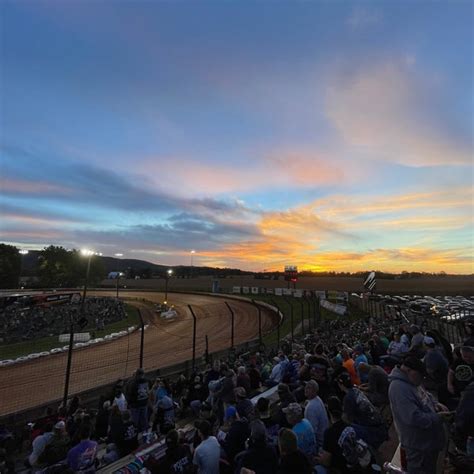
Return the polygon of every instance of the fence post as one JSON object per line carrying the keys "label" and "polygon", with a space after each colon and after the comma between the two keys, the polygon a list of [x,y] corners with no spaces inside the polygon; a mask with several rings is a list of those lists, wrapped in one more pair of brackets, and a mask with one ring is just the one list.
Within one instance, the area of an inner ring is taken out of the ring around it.
{"label": "fence post", "polygon": [[258,311],[258,319],[259,337],[259,344],[262,345],[262,333],[261,308],[255,301],[253,298],[252,303],[254,304]]}
{"label": "fence post", "polygon": [[304,304],[302,298],[300,301],[301,313],[302,323],[303,325],[304,317]]}
{"label": "fence post", "polygon": [[140,321],[141,329],[140,351],[139,362],[139,367],[143,369],[143,364],[144,344],[144,324],[141,312],[139,308],[138,307],[138,312]]}
{"label": "fence post", "polygon": [[192,354],[192,368],[194,374],[195,366],[195,362],[196,342],[196,317],[191,305],[187,305],[192,315],[193,319],[193,335]]}
{"label": "fence post", "polygon": [[304,338],[305,333],[304,324],[304,310],[302,302],[301,303],[301,333]]}
{"label": "fence post", "polygon": [[302,300],[303,302],[307,304],[308,312],[307,310],[308,328],[310,334],[312,331],[311,305],[308,299],[307,299],[305,295]]}
{"label": "fence post", "polygon": [[63,408],[67,408],[67,403],[69,387],[71,367],[72,363],[72,356],[74,337],[74,325],[72,315],[70,315],[70,333],[69,342],[68,355],[66,373],[64,390],[63,401]]}
{"label": "fence post", "polygon": [[316,297],[317,299],[315,303],[316,307],[317,317],[318,326],[322,325],[321,324],[321,301],[319,297]]}
{"label": "fence post", "polygon": [[225,304],[229,310],[231,315],[231,349],[235,348],[234,347],[234,312],[227,301],[225,301]]}
{"label": "fence post", "polygon": [[280,313],[281,313],[280,309],[278,305],[275,301],[272,301],[277,310],[277,323],[278,321],[277,328],[277,350],[280,346]]}
{"label": "fence post", "polygon": [[291,342],[294,343],[294,313],[293,306],[290,301],[286,298],[285,299],[290,308],[290,320],[291,338]]}

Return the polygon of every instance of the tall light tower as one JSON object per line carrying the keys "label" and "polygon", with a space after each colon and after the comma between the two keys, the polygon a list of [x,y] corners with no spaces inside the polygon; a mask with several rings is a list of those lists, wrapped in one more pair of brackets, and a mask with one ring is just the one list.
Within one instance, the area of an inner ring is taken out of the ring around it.
{"label": "tall light tower", "polygon": [[[116,284],[116,297],[118,300],[119,296],[119,283],[120,277],[124,275],[125,274],[120,271],[120,268],[117,269]],[[119,257],[123,257],[123,253],[115,253],[114,256]]]}
{"label": "tall light tower", "polygon": [[173,270],[172,269],[168,269],[165,275],[165,299],[164,304],[167,305],[168,293],[168,281],[172,274],[173,274]]}
{"label": "tall light tower", "polygon": [[194,255],[196,252],[194,249],[190,251],[191,267],[191,278],[193,275],[193,259]]}
{"label": "tall light tower", "polygon": [[21,255],[20,264],[19,283],[18,281],[20,287],[23,288],[21,285],[21,277],[23,272],[24,260],[24,256],[28,254],[29,252],[29,251],[25,249],[21,249],[20,251],[19,249],[19,254]]}
{"label": "tall light tower", "polygon": [[90,269],[91,259],[93,255],[102,256],[102,253],[98,253],[88,249],[82,249],[81,252],[82,255],[88,258],[85,282],[83,291],[83,295],[81,307],[81,313],[85,312],[84,311],[85,297],[86,299],[88,281],[90,272]]}

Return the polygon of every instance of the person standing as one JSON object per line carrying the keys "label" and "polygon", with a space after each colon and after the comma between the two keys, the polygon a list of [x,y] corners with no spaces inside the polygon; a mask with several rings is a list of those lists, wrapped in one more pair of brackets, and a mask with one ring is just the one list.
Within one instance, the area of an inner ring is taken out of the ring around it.
{"label": "person standing", "polygon": [[399,437],[400,443],[406,454],[408,470],[409,473],[426,474],[436,473],[436,466],[439,453],[445,445],[445,438],[443,420],[448,417],[448,412],[436,412],[433,404],[427,402],[420,388],[425,372],[423,363],[417,358],[413,356],[408,356],[399,367],[395,367],[390,374],[389,398],[395,425]]}
{"label": "person standing", "polygon": [[139,432],[145,431],[148,427],[148,411],[149,389],[149,381],[144,377],[144,369],[140,368],[136,370],[134,379],[132,379],[129,389],[128,400],[132,418]]}

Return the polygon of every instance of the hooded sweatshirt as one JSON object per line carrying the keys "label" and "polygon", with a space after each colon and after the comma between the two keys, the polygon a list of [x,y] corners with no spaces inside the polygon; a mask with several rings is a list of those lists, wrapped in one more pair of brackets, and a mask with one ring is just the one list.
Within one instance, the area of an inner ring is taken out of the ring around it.
{"label": "hooded sweatshirt", "polygon": [[438,450],[444,447],[445,441],[444,429],[442,421],[429,405],[423,403],[418,387],[411,383],[406,374],[400,368],[395,367],[392,371],[389,377],[390,382],[389,391],[389,396],[394,420],[400,440],[401,445],[405,448],[410,448],[416,450],[425,450],[429,451]]}

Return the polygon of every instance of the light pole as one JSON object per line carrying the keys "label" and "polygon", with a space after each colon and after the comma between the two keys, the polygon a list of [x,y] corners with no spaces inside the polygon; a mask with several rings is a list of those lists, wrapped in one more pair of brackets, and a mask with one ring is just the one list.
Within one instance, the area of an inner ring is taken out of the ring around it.
{"label": "light pole", "polygon": [[197,252],[194,249],[190,251],[191,267],[191,272],[190,270],[191,276],[192,279],[193,275],[193,260],[194,254]]}
{"label": "light pole", "polygon": [[165,306],[167,304],[168,294],[168,281],[172,274],[173,274],[173,270],[172,269],[168,269],[166,273],[165,284],[165,300],[164,302]]}
{"label": "light pole", "polygon": [[19,254],[21,255],[20,264],[19,283],[18,281],[20,287],[23,288],[21,285],[21,278],[23,270],[23,264],[24,256],[28,254],[29,252],[29,251],[25,249],[21,249],[20,251],[19,249]]}
{"label": "light pole", "polygon": [[[120,273],[120,268],[117,269],[116,286],[116,297],[118,300],[119,296],[119,283],[120,277],[124,275],[121,271]],[[123,253],[115,253],[114,256],[119,257],[123,257]]]}
{"label": "light pole", "polygon": [[86,249],[82,249],[81,252],[82,255],[88,257],[86,275],[84,287],[83,291],[83,295],[81,307],[81,313],[85,312],[84,311],[85,297],[86,299],[88,281],[90,272],[90,268],[91,260],[92,256],[95,255],[102,256],[102,253],[97,253],[91,250]]}

